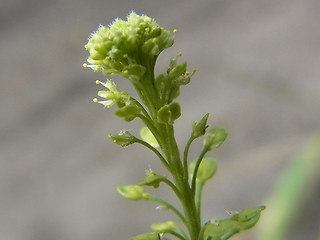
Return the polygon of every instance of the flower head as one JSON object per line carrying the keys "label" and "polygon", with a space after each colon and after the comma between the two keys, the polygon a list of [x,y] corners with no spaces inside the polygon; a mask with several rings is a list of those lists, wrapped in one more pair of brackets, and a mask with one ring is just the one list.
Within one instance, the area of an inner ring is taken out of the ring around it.
{"label": "flower head", "polygon": [[160,52],[169,47],[175,42],[169,31],[162,28],[157,24],[155,20],[145,15],[138,15],[133,12],[127,17],[127,20],[117,19],[108,27],[100,25],[96,32],[90,35],[88,42],[85,47],[90,53],[88,60],[90,64],[85,66],[89,67],[96,71],[101,71],[106,75],[113,75],[120,74],[129,76],[133,74],[138,78],[144,74],[148,65],[157,58]]}

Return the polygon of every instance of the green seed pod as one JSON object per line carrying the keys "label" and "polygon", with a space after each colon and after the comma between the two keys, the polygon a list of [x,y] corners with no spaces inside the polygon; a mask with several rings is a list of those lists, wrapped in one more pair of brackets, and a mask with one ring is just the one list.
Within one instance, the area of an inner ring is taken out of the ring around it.
{"label": "green seed pod", "polygon": [[160,108],[157,115],[160,122],[165,123],[172,125],[176,119],[178,119],[181,115],[181,111],[180,106],[177,102],[173,102]]}
{"label": "green seed pod", "polygon": [[[197,172],[196,180],[202,183],[203,184],[214,176],[217,170],[218,166],[217,161],[215,158],[210,157],[208,158],[204,158],[201,162],[199,168]],[[196,163],[196,161],[194,161],[190,163],[189,168],[190,177],[192,180],[194,170]]]}
{"label": "green seed pod", "polygon": [[130,200],[145,200],[149,198],[149,194],[143,189],[143,187],[136,185],[128,185],[124,186],[119,186],[118,185],[117,190],[121,195]]}
{"label": "green seed pod", "polygon": [[159,235],[156,233],[143,233],[145,234],[141,234],[129,239],[130,240],[159,240]]}
{"label": "green seed pod", "polygon": [[147,172],[148,176],[139,183],[139,185],[144,186],[153,186],[154,188],[158,188],[161,182],[167,179],[168,178],[162,175],[159,175],[150,170],[150,171]]}
{"label": "green seed pod", "polygon": [[122,131],[117,135],[108,135],[108,137],[112,139],[114,143],[115,143],[123,147],[129,146],[130,145],[136,142],[136,138],[127,131]]}
{"label": "green seed pod", "polygon": [[137,117],[141,111],[141,108],[138,106],[134,104],[129,104],[114,111],[114,115],[115,115],[122,118],[126,121],[131,121]]}
{"label": "green seed pod", "polygon": [[207,133],[207,135],[205,139],[204,140],[204,145],[207,150],[211,150],[217,148],[224,142],[227,137],[228,134],[227,129],[223,128],[215,127],[213,128],[211,128]]}
{"label": "green seed pod", "polygon": [[166,233],[170,232],[175,231],[180,228],[178,226],[174,221],[165,221],[167,222],[157,223],[151,224],[151,229],[156,232],[159,233]]}
{"label": "green seed pod", "polygon": [[159,147],[159,145],[157,141],[152,133],[149,129],[149,128],[145,126],[146,127],[141,128],[140,133],[141,138],[146,142],[150,144],[151,146],[155,147]]}

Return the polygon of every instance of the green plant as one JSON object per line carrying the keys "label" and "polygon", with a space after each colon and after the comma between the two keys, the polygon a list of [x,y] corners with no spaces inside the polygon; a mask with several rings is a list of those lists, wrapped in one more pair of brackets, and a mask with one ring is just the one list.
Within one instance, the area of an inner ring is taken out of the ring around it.
{"label": "green plant", "polygon": [[[204,157],[208,152],[217,148],[224,142],[227,136],[227,129],[219,127],[207,128],[208,113],[199,121],[193,123],[190,136],[181,156],[174,135],[174,123],[181,115],[180,104],[174,100],[179,96],[181,86],[188,84],[195,70],[191,74],[187,70],[187,63],[178,64],[178,58],[181,54],[171,59],[166,72],[155,76],[154,70],[157,58],[163,50],[173,45],[174,38],[171,32],[161,27],[152,19],[144,15],[138,15],[133,12],[128,17],[126,21],[119,19],[115,20],[109,27],[101,26],[90,37],[85,47],[90,53],[88,60],[89,65],[84,63],[84,67],[88,67],[107,75],[121,75],[130,81],[138,94],[140,101],[134,98],[126,92],[118,91],[115,84],[111,81],[103,82],[97,80],[97,84],[103,85],[107,90],[99,91],[98,96],[104,100],[99,101],[96,97],[93,101],[102,104],[106,107],[117,106],[114,114],[128,122],[138,118],[146,125],[141,131],[141,138],[136,137],[127,131],[122,131],[117,135],[108,135],[114,142],[123,147],[136,143],[141,144],[153,152],[160,160],[168,172],[170,176],[161,175],[151,170],[147,172],[147,176],[137,185],[118,186],[117,190],[120,194],[131,200],[149,200],[160,204],[177,215],[184,227],[173,221],[164,222],[150,225],[153,232],[139,235],[131,239],[138,240],[157,240],[166,234],[184,240],[217,240],[227,239],[237,233],[250,228],[256,224],[264,207],[258,207],[233,213],[229,218],[218,221],[211,220],[203,224],[201,220],[201,195],[203,187],[208,180],[213,177],[217,169],[217,159]],[[159,187],[160,183],[167,184],[176,195],[182,206],[182,212],[170,203],[156,196],[150,194],[145,190],[145,186]],[[189,164],[188,158],[190,146],[194,140],[204,136],[203,147],[198,159]],[[185,226],[187,233],[183,230]]]}

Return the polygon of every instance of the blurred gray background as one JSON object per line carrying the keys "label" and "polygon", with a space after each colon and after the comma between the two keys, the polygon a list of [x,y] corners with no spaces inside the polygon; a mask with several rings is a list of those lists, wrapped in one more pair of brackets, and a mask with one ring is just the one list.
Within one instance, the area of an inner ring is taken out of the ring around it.
{"label": "blurred gray background", "polygon": [[[104,76],[82,67],[88,55],[83,46],[89,36],[100,24],[107,25],[117,17],[124,18],[132,10],[152,16],[161,25],[169,29],[178,28],[175,45],[160,55],[156,72],[164,71],[169,59],[181,51],[191,70],[196,67],[198,71],[188,86],[182,88],[180,99],[183,114],[177,125],[176,134],[182,149],[189,135],[192,121],[198,120],[207,112],[211,113],[209,124],[228,127],[230,135],[227,142],[217,151],[210,155],[219,158],[219,171],[214,180],[207,185],[204,194],[204,219],[226,217],[226,210],[234,210],[266,203],[280,173],[301,150],[310,137],[318,132],[320,125],[320,0],[201,0],[186,1],[108,0],[47,0],[0,0],[0,240],[81,240],[126,239],[142,232],[149,232],[149,222],[171,219],[170,213],[153,210],[156,206],[151,203],[131,202],[118,195],[115,189],[117,185],[138,183],[143,177],[146,169],[151,168],[160,173],[166,173],[153,155],[139,146],[132,146],[125,149],[115,145],[106,137],[108,133],[117,133],[122,129],[130,129],[137,134],[141,126],[140,122],[125,123],[113,116],[113,109],[104,109],[101,105],[91,102],[99,88],[95,83],[95,79],[106,80]],[[316,202],[320,200],[319,190],[310,195],[308,221],[301,222],[303,231],[296,230],[290,239],[315,239],[318,230],[320,211]],[[132,90],[126,80],[115,77],[119,89]],[[164,186],[159,194],[166,199],[175,199]],[[241,234],[233,239],[254,239],[254,232]],[[201,142],[197,142],[192,149],[192,157],[196,157],[200,150]]]}

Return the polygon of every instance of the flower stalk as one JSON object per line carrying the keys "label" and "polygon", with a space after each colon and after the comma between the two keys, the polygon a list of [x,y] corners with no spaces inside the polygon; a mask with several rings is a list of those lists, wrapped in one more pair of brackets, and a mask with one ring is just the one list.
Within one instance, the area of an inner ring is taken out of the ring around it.
{"label": "flower stalk", "polygon": [[[135,240],[155,240],[166,234],[184,240],[202,240],[227,239],[236,233],[249,228],[243,221],[251,221],[251,228],[258,221],[262,208],[253,209],[254,214],[248,214],[247,219],[234,216],[228,220],[220,220],[225,226],[214,225],[210,221],[203,225],[201,219],[201,194],[205,182],[214,176],[217,168],[217,161],[212,158],[203,158],[208,152],[220,146],[225,140],[227,136],[227,129],[215,127],[207,131],[207,122],[209,114],[207,114],[198,122],[193,123],[190,137],[181,157],[174,133],[174,123],[181,115],[180,104],[174,100],[180,95],[180,87],[189,83],[196,70],[194,68],[191,75],[187,70],[187,63],[178,64],[178,58],[182,56],[181,52],[171,60],[166,72],[156,75],[154,71],[156,62],[159,55],[163,50],[173,45],[175,30],[171,32],[159,26],[155,20],[145,15],[138,15],[132,12],[126,20],[117,19],[109,27],[101,26],[90,36],[85,48],[89,51],[90,55],[84,67],[88,67],[95,71],[99,71],[106,75],[121,75],[133,85],[140,99],[133,98],[129,93],[118,91],[114,82],[110,81],[104,82],[97,80],[96,83],[104,86],[107,90],[98,91],[98,97],[93,100],[109,108],[116,105],[115,115],[127,121],[139,119],[146,125],[140,132],[141,138],[136,137],[128,131],[122,131],[117,135],[108,135],[114,142],[124,148],[137,142],[150,150],[157,156],[167,171],[169,176],[157,174],[151,170],[147,172],[147,177],[141,181],[139,185],[118,186],[117,190],[123,196],[131,200],[147,200],[156,202],[174,213],[183,226],[173,221],[151,225],[152,233],[141,234],[130,239]],[[157,196],[149,194],[144,187],[149,186],[158,188],[162,182],[169,186],[181,203],[182,212],[170,203]],[[196,162],[189,163],[188,157],[190,147],[195,139],[205,136],[204,147]],[[187,230],[187,234],[183,229]]]}

